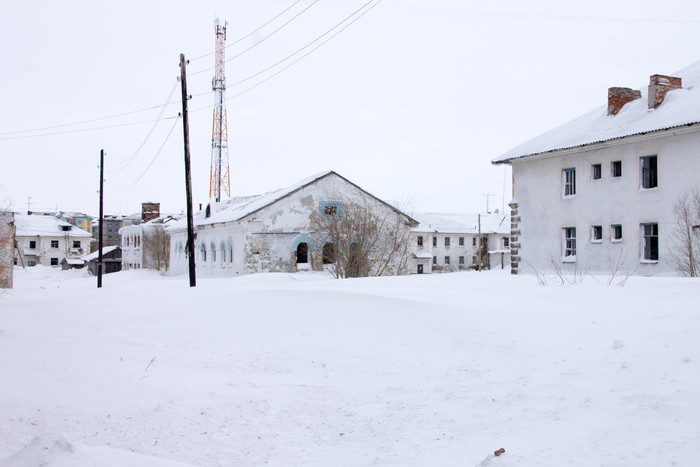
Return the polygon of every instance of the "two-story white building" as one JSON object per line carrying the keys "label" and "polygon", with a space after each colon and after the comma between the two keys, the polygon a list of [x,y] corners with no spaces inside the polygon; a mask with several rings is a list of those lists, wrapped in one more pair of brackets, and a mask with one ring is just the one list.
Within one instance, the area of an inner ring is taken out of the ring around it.
{"label": "two-story white building", "polygon": [[494,164],[511,164],[513,173],[512,228],[511,237],[512,273],[539,271],[546,272],[552,268],[570,272],[574,270],[606,273],[616,268],[627,273],[646,275],[674,273],[672,236],[676,225],[674,205],[687,191],[700,188],[700,61],[671,76],[651,75],[649,86],[639,90],[616,87],[608,89],[608,104],[520,145],[494,160]]}
{"label": "two-story white building", "polygon": [[58,267],[63,259],[69,261],[78,260],[90,251],[91,234],[53,216],[19,214],[15,214],[16,243],[18,247],[15,251],[15,264],[24,264],[28,266],[42,265]]}
{"label": "two-story white building", "polygon": [[[510,262],[509,246],[510,236],[510,217],[500,213],[483,214],[459,213],[448,214],[426,213],[412,213],[414,217],[420,222],[419,226],[413,229],[412,247],[415,253],[417,264],[416,273],[447,272],[477,268],[480,264],[482,268],[508,266]],[[481,253],[481,262],[479,262],[479,253]]]}

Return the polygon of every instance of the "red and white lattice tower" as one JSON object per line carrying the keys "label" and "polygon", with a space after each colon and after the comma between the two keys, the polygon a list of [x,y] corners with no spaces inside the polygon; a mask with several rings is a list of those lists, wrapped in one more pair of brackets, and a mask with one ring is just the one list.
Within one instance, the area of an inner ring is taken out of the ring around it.
{"label": "red and white lattice tower", "polygon": [[225,75],[225,46],[227,21],[222,27],[218,18],[215,21],[216,42],[215,53],[215,74],[212,80],[212,85],[215,96],[215,105],[213,113],[212,146],[210,177],[210,198],[214,198],[217,203],[221,200],[222,190],[230,198],[230,180],[228,155],[227,122],[226,110],[224,105],[226,84]]}

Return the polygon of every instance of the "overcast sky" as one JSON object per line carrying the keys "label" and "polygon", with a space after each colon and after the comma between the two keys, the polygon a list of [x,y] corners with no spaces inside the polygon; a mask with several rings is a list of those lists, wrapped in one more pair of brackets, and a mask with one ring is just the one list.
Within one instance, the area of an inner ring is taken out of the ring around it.
{"label": "overcast sky", "polygon": [[[483,212],[499,208],[510,199],[510,170],[489,162],[507,149],[606,103],[608,86],[645,87],[651,74],[670,74],[700,59],[700,4],[694,1],[502,1],[495,3],[448,0],[372,0],[365,9],[367,13],[316,50],[284,70],[280,70],[327,39],[329,35],[268,71],[246,80],[306,46],[360,8],[367,0],[279,0],[67,2],[5,2],[0,21],[2,111],[0,115],[0,205],[19,211],[57,209],[98,215],[99,150],[106,150],[105,214],[138,213],[142,201],[161,202],[161,212],[181,212],[185,207],[184,163],[179,77],[179,53],[191,60],[188,71],[193,194],[195,205],[208,202],[213,94],[211,89],[214,61],[214,18],[228,21],[226,76],[231,189],[233,195],[256,194],[291,185],[298,180],[326,170],[334,170],[375,195],[423,211]],[[248,35],[287,9],[286,13],[255,33]]]}

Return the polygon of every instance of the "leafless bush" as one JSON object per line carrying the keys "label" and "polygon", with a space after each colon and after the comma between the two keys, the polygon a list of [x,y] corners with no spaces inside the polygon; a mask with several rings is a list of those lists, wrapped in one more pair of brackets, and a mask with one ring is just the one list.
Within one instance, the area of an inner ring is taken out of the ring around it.
{"label": "leafless bush", "polygon": [[700,234],[698,230],[700,225],[700,193],[699,189],[687,190],[674,204],[675,225],[671,234],[670,249],[670,254],[674,261],[676,269],[684,276],[695,277],[700,276]]}
{"label": "leafless bush", "polygon": [[169,266],[170,252],[170,237],[165,230],[165,227],[161,224],[155,224],[151,225],[144,225],[143,233],[144,267],[160,271],[167,270]]}

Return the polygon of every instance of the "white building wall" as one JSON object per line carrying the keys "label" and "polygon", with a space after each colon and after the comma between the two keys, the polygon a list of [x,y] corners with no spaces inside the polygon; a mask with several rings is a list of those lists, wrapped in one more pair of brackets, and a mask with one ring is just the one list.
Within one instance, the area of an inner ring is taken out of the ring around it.
{"label": "white building wall", "polygon": [[[517,251],[514,267],[523,272],[546,272],[551,268],[550,261],[554,261],[566,270],[578,269],[604,273],[609,271],[609,262],[621,256],[624,270],[643,275],[674,273],[673,263],[669,253],[669,242],[674,225],[673,205],[686,189],[698,187],[700,132],[676,129],[591,146],[512,161],[514,181],[513,185],[514,201],[518,203],[513,218],[512,248]],[[641,223],[659,223],[659,261],[651,262],[642,260],[642,239],[639,228]],[[640,157],[656,155],[658,163],[658,188],[640,189]],[[577,252],[575,263],[562,262],[563,241],[562,232],[563,227],[576,227]],[[576,195],[568,198],[562,197],[562,169],[576,168]],[[623,236],[621,243],[611,241],[611,228],[613,224],[622,224]],[[592,225],[601,225],[603,230],[602,242],[591,242]],[[616,178],[611,176],[611,161],[622,161],[622,177]],[[601,164],[602,176],[600,180],[592,180],[591,164]]]}

